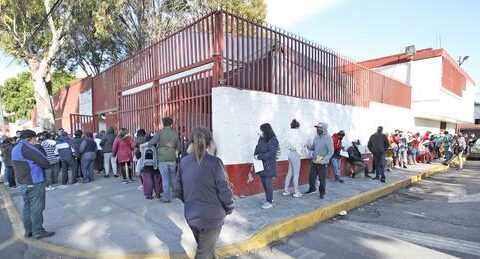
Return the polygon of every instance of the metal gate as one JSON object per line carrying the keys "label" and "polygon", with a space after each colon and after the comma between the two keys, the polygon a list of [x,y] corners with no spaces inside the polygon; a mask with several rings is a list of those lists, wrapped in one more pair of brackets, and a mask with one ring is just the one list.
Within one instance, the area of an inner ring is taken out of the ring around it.
{"label": "metal gate", "polygon": [[93,133],[97,131],[97,126],[96,121],[94,116],[77,114],[70,114],[70,127],[72,136],[74,134],[76,130],[82,130],[85,134],[85,132],[89,132]]}

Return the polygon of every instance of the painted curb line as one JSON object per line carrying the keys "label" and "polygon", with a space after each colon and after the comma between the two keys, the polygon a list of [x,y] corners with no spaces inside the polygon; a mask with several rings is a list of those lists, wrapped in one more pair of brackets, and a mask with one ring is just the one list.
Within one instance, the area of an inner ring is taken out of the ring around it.
{"label": "painted curb line", "polygon": [[[424,178],[434,174],[447,171],[452,164],[458,164],[458,159],[454,159],[449,165],[440,165],[433,168],[416,174],[406,179],[388,184],[381,188],[363,193],[335,203],[328,206],[315,209],[309,212],[294,216],[281,222],[272,224],[265,227],[248,239],[236,244],[220,247],[216,249],[216,255],[220,257],[234,256],[247,253],[264,247],[272,243],[295,233],[299,232],[337,215],[342,210],[350,210],[383,197],[399,189],[403,188],[420,181]],[[41,240],[24,239],[23,234],[23,224],[21,220],[21,216],[10,195],[4,186],[0,186],[0,191],[5,197],[6,208],[15,234],[15,238],[34,247],[66,255],[78,257],[97,258],[147,258],[145,259],[156,258],[160,259],[167,258],[193,258],[195,253],[193,250],[183,254],[129,254],[110,252],[93,252],[83,251],[73,248],[64,247]]]}

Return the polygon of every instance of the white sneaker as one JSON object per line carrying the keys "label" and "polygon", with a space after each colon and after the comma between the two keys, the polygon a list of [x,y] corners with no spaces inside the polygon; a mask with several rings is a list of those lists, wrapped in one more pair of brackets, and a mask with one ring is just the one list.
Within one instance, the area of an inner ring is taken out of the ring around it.
{"label": "white sneaker", "polygon": [[302,193],[298,192],[297,192],[293,194],[293,197],[298,198],[302,197]]}
{"label": "white sneaker", "polygon": [[55,189],[55,187],[49,186],[47,188],[46,186],[46,191],[56,190]]}
{"label": "white sneaker", "polygon": [[143,191],[143,186],[141,185],[136,189],[139,191]]}
{"label": "white sneaker", "polygon": [[281,194],[284,196],[289,196],[291,193],[289,191],[285,191]]}
{"label": "white sneaker", "polygon": [[268,202],[265,202],[264,205],[263,204],[261,208],[264,209],[269,209],[273,207],[273,204]]}

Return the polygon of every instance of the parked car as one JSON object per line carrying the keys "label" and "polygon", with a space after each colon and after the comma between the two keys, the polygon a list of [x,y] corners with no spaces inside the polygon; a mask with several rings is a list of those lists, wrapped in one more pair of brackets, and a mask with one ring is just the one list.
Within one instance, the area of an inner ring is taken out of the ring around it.
{"label": "parked car", "polygon": [[467,156],[467,159],[480,159],[480,139],[477,139],[477,140],[473,146],[471,146]]}

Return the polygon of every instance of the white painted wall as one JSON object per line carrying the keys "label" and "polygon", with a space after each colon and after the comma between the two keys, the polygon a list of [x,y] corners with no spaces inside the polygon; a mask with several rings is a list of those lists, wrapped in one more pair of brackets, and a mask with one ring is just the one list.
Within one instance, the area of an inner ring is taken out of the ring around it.
{"label": "white painted wall", "polygon": [[438,133],[440,130],[440,121],[421,118],[416,118],[414,119],[415,125],[415,132],[419,132],[423,135],[426,131],[429,131],[434,133]]}
{"label": "white painted wall", "polygon": [[460,123],[473,123],[474,113],[475,87],[473,83],[467,80],[466,88],[461,97],[454,94],[442,87],[442,56],[432,58],[374,68],[374,70],[403,82],[409,83],[412,87],[412,111],[415,117],[423,118],[440,121]]}
{"label": "white painted wall", "polygon": [[[328,131],[330,135],[342,129],[347,133],[344,145],[355,139],[360,139],[362,144],[366,144],[370,135],[375,132],[377,126],[382,125],[386,131],[390,132],[397,128],[406,130],[414,127],[414,121],[409,109],[371,102],[370,109],[365,108],[342,105],[253,91],[243,90],[227,87],[214,87],[212,91],[212,125],[214,137],[218,150],[218,154],[226,164],[238,164],[251,162],[255,146],[258,140],[259,126],[264,123],[271,124],[281,144],[293,118],[297,119],[301,125],[300,130],[303,136],[302,145],[310,142],[315,133],[314,125],[321,121],[328,123],[329,127]],[[287,160],[287,152],[282,152],[280,160]]]}

